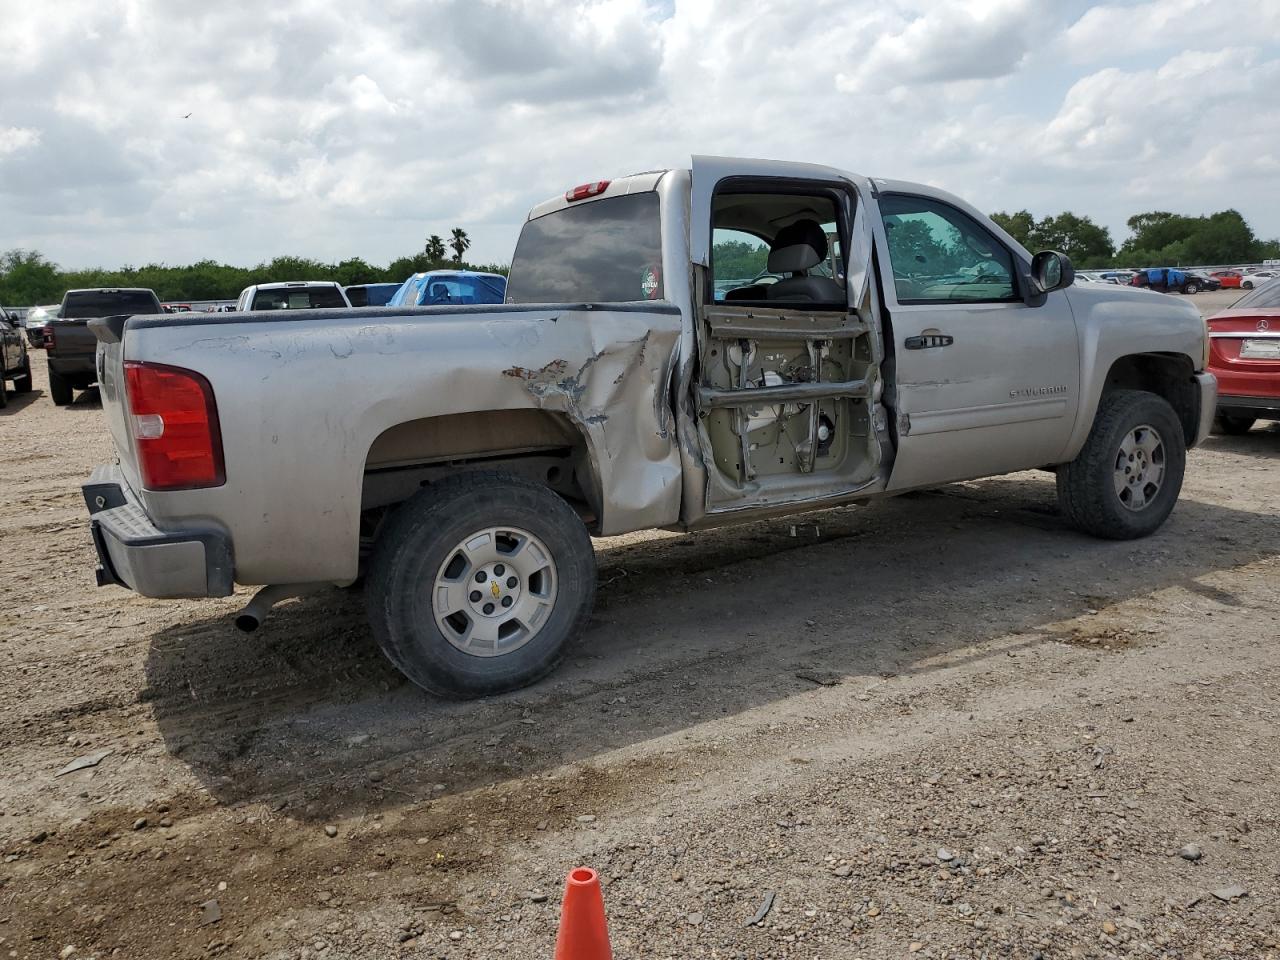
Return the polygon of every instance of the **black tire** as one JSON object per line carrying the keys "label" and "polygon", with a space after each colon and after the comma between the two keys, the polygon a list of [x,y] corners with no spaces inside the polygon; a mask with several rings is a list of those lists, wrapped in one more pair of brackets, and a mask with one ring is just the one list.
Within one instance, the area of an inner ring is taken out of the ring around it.
{"label": "black tire", "polygon": [[7,407],[8,401],[8,389],[5,380],[6,373],[0,368],[0,409]]}
{"label": "black tire", "polygon": [[62,376],[50,368],[48,372],[51,398],[56,406],[62,406],[69,405],[73,399],[73,389],[69,382]]}
{"label": "black tire", "polygon": [[1244,289],[1249,290],[1253,289],[1254,285],[1252,281],[1245,281],[1240,285]]}
{"label": "black tire", "polygon": [[1183,294],[1192,295],[1197,293],[1200,291],[1200,287],[1197,283],[1189,282],[1183,288]]}
{"label": "black tire", "polygon": [[[551,672],[562,660],[569,644],[583,632],[591,612],[596,588],[595,552],[582,521],[568,504],[544,486],[522,478],[498,473],[466,473],[428,487],[403,504],[388,521],[374,545],[367,576],[366,599],[372,633],[384,653],[411,681],[431,693],[450,698],[480,697],[506,692],[531,684]],[[542,541],[554,562],[556,591],[551,613],[522,645],[499,656],[477,656],[458,649],[440,628],[432,608],[437,574],[464,540],[476,532],[506,525],[525,531]]]}
{"label": "black tire", "polygon": [[1221,413],[1216,417],[1215,424],[1216,430],[1221,433],[1234,436],[1243,435],[1249,432],[1257,420],[1253,417]]}
{"label": "black tire", "polygon": [[[1060,507],[1068,520],[1080,530],[1105,539],[1133,539],[1149,535],[1161,526],[1175,505],[1179,495],[1185,470],[1186,450],[1183,428],[1171,406],[1162,398],[1149,392],[1133,390],[1117,390],[1103,395],[1088,438],[1076,459],[1057,469],[1057,490]],[[1130,433],[1145,424],[1159,433],[1163,452],[1163,472],[1159,487],[1141,509],[1129,509],[1115,489],[1114,477],[1120,466],[1121,444]]]}

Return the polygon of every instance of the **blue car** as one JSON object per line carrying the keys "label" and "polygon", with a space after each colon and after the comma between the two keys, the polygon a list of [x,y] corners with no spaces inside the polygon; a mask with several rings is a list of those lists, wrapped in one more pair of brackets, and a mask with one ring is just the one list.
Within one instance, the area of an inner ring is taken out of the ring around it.
{"label": "blue car", "polygon": [[501,304],[505,301],[506,277],[496,274],[467,271],[428,271],[412,275],[387,302],[387,306],[423,306],[443,304]]}

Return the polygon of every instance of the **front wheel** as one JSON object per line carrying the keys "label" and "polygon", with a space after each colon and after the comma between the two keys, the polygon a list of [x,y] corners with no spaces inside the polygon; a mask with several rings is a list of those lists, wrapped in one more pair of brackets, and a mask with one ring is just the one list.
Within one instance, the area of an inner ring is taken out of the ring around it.
{"label": "front wheel", "polygon": [[1224,434],[1236,436],[1247,434],[1256,422],[1256,418],[1244,416],[1233,415],[1224,413],[1217,416],[1215,425],[1218,431]]}
{"label": "front wheel", "polygon": [[1199,285],[1193,282],[1185,285],[1183,289],[1184,294],[1191,295],[1198,293],[1200,289]]}
{"label": "front wheel", "polygon": [[1185,472],[1186,448],[1183,429],[1171,406],[1162,397],[1144,391],[1117,390],[1103,396],[1087,441],[1075,460],[1057,469],[1058,504],[1071,524],[1092,535],[1109,539],[1132,539],[1149,535],[1161,526],[1177,502]]}
{"label": "front wheel", "polygon": [[1241,283],[1241,287],[1244,289],[1249,290],[1253,289],[1254,285],[1252,281],[1246,281]]}
{"label": "front wheel", "polygon": [[386,656],[417,685],[436,695],[459,698],[493,695],[526,686],[551,672],[563,658],[567,645],[584,631],[594,600],[596,571],[593,547],[582,521],[569,505],[546,487],[516,476],[494,473],[466,473],[424,489],[396,511],[374,545],[368,576],[367,603],[372,632]]}

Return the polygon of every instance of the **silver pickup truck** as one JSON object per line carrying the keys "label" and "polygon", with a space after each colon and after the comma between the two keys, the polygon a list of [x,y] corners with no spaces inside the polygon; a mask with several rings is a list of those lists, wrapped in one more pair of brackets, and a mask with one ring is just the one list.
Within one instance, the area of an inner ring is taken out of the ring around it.
{"label": "silver pickup truck", "polygon": [[552,670],[586,622],[594,599],[595,561],[590,537],[657,527],[689,530],[874,498],[1028,468],[1055,469],[1062,512],[1078,527],[1102,538],[1136,538],[1158,529],[1178,499],[1188,448],[1206,436],[1216,403],[1204,324],[1194,307],[1179,299],[1108,285],[1074,285],[1070,260],[1052,250],[1032,256],[977,209],[935,188],[805,164],[697,157],[691,166],[582,185],[536,207],[522,226],[504,305],[141,316],[93,321],[103,404],[120,463],[98,468],[84,490],[99,559],[98,579],[153,597],[228,596],[236,583],[266,585],[237,619],[253,629],[277,599],[365,576],[370,627],[389,659],[424,689],[454,697],[492,694],[528,684]]}

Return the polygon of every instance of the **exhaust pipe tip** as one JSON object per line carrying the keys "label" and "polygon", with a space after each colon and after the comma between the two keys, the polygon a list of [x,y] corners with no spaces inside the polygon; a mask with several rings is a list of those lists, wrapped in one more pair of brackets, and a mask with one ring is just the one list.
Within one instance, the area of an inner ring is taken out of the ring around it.
{"label": "exhaust pipe tip", "polygon": [[273,606],[278,602],[286,598],[299,596],[324,587],[324,583],[271,584],[262,587],[242,610],[237,614],[234,622],[236,627],[243,632],[251,633],[257,630],[270,613]]}

